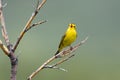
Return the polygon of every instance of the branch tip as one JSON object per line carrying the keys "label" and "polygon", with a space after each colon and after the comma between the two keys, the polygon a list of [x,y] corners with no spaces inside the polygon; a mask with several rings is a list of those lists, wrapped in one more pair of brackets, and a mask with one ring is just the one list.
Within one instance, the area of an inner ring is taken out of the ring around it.
{"label": "branch tip", "polygon": [[82,42],[81,40],[81,43],[85,43],[88,39],[88,35]]}
{"label": "branch tip", "polygon": [[31,28],[36,26],[40,24],[42,24],[48,21],[46,20],[42,20],[44,21],[40,21],[31,25],[29,28],[27,28],[25,32],[26,32],[31,29]]}
{"label": "branch tip", "polygon": [[7,6],[7,4],[6,2],[3,6],[3,8]]}
{"label": "branch tip", "polygon": [[52,65],[46,65],[44,68],[56,69],[61,70],[67,72],[67,70],[63,68]]}
{"label": "branch tip", "polygon": [[3,38],[4,38],[6,45],[9,46],[10,44],[10,43],[7,32],[5,22],[2,9],[3,8],[2,1],[0,0],[0,18],[1,26],[2,30],[1,28]]}

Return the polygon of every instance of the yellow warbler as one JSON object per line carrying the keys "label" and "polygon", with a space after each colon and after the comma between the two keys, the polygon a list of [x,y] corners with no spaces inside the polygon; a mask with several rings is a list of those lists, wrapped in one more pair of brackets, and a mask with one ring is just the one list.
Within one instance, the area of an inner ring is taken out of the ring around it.
{"label": "yellow warbler", "polygon": [[71,43],[73,43],[76,39],[77,38],[76,25],[74,24],[69,24],[69,26],[67,30],[63,36],[62,35],[61,41],[58,48],[57,53],[56,51],[55,56],[57,54],[64,48],[71,45]]}

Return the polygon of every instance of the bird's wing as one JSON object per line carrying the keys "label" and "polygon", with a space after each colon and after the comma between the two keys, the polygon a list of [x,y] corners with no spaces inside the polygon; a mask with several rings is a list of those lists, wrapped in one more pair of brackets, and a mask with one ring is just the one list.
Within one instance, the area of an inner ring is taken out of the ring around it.
{"label": "bird's wing", "polygon": [[59,46],[59,49],[63,43],[64,37],[65,39],[66,34],[64,34],[61,39]]}

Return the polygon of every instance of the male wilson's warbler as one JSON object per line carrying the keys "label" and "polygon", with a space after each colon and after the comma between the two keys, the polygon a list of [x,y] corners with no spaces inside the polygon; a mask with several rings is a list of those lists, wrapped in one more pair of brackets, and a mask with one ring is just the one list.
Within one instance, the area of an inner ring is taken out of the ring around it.
{"label": "male wilson's warbler", "polygon": [[73,43],[76,39],[77,38],[76,25],[74,24],[69,24],[69,26],[67,30],[63,36],[62,35],[61,41],[58,48],[57,52],[54,54],[56,55],[64,48],[71,45],[71,43]]}

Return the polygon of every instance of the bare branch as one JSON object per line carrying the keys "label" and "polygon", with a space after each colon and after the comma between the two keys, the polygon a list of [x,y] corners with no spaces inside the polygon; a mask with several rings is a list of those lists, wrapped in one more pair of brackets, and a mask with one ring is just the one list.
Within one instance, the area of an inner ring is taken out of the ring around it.
{"label": "bare branch", "polygon": [[54,67],[68,60],[74,56],[76,54],[73,54],[63,59],[56,63],[57,64],[52,65],[52,67]]}
{"label": "bare branch", "polygon": [[43,23],[47,22],[45,19],[44,21],[40,21],[31,25],[27,30],[26,28],[26,32],[31,29],[31,28]]}
{"label": "bare branch", "polygon": [[76,55],[74,54],[71,55],[63,59],[52,65],[47,65],[43,68],[47,68],[56,69],[60,70],[65,71],[67,72],[68,71],[62,68],[56,66],[58,66],[58,65],[63,63],[64,62],[68,60],[74,56]]}
{"label": "bare branch", "polygon": [[53,68],[56,68],[54,67],[66,61],[75,55],[73,54],[69,54],[75,51],[76,49],[87,41],[88,37],[87,36],[84,40],[77,44],[78,45],[73,46],[73,49],[67,48],[69,49],[64,49],[66,50],[62,51],[56,55],[52,57],[45,62],[35,71],[28,77],[28,80],[32,80],[32,79],[36,74],[37,76],[37,72],[38,73],[43,69],[51,62],[56,59],[67,55],[71,55],[70,56],[62,60],[61,60],[54,65],[53,64]]}
{"label": "bare branch", "polygon": [[8,54],[10,53],[7,47],[3,44],[1,40],[0,41],[0,47],[6,55],[10,55]]}
{"label": "bare branch", "polygon": [[[56,58],[60,58],[64,56],[66,56],[65,54],[67,54],[69,56],[65,58],[56,63],[54,65],[48,66],[49,65],[45,66],[45,68],[53,68],[53,69],[56,69],[56,66],[57,66],[62,63],[70,59],[71,58],[76,55],[75,54],[70,54],[73,53],[78,47],[85,43],[88,38],[87,36],[85,39],[75,46],[73,47],[73,50],[71,50],[70,49],[60,52],[60,54],[56,55],[59,56],[59,57]],[[70,51],[72,51],[70,52]],[[64,55],[63,55],[64,54]],[[58,69],[59,69],[59,68]]]}
{"label": "bare branch", "polygon": [[13,51],[15,51],[19,43],[23,37],[26,32],[26,29],[29,29],[34,18],[35,18],[38,13],[38,12],[44,4],[46,1],[47,0],[42,0],[41,4],[40,2],[39,4],[35,11],[33,12],[31,17],[30,17],[23,30],[20,34],[20,35],[17,40],[14,46],[13,47]]}
{"label": "bare branch", "polygon": [[[42,0],[41,5],[40,2],[36,10],[39,11],[43,5],[44,5],[47,0]],[[39,0],[38,1],[39,3]]]}
{"label": "bare branch", "polygon": [[54,55],[53,57],[52,57],[45,62],[35,71],[28,77],[28,80],[32,80],[33,77],[40,71],[45,67],[43,66],[45,66],[51,62],[55,59],[56,59]]}
{"label": "bare branch", "polygon": [[6,2],[3,6],[3,8],[7,6],[7,4]]}
{"label": "bare branch", "polygon": [[9,55],[8,55],[10,59],[11,65],[11,75],[10,80],[16,80],[17,71],[18,61],[17,57],[15,55],[11,50]]}
{"label": "bare branch", "polygon": [[2,8],[2,1],[0,0],[0,20],[2,28],[1,32],[2,30],[2,35],[4,39],[7,46],[6,48],[5,44],[4,46],[1,40],[0,42],[0,46],[4,53],[9,57],[11,64],[11,75],[10,80],[16,80],[17,68],[18,64],[17,66],[18,61],[14,53],[11,48],[12,48],[12,45],[10,43],[7,32],[4,18],[2,10],[3,6]]}
{"label": "bare branch", "polygon": [[7,46],[7,47],[3,44],[1,40],[0,41],[0,47],[3,51],[9,58],[11,63],[11,75],[10,80],[16,80],[17,69],[18,63],[18,59],[15,55],[14,53],[20,41],[23,37],[27,29],[28,29],[36,25],[44,23],[45,22],[39,22],[35,24],[32,26],[31,25],[31,24],[33,20],[36,16],[38,13],[38,12],[43,5],[46,1],[47,0],[42,0],[42,1],[40,4],[38,1],[39,6],[38,4],[36,9],[32,14],[32,15],[29,19],[24,28],[23,31],[21,31],[20,35],[17,40],[14,46],[12,46],[12,44],[10,42],[7,32],[4,18],[2,8],[3,10],[3,6],[4,7],[8,4],[2,5],[2,0],[0,0],[0,15],[1,29],[2,35],[4,39]]}
{"label": "bare branch", "polygon": [[67,70],[63,69],[63,68],[51,65],[46,65],[44,68],[56,69],[61,70],[67,72]]}
{"label": "bare branch", "polygon": [[0,19],[2,30],[1,28],[2,34],[2,35],[6,43],[7,47],[11,44],[10,43],[9,39],[6,28],[5,22],[2,9],[3,9],[2,5],[2,1],[0,0]]}

